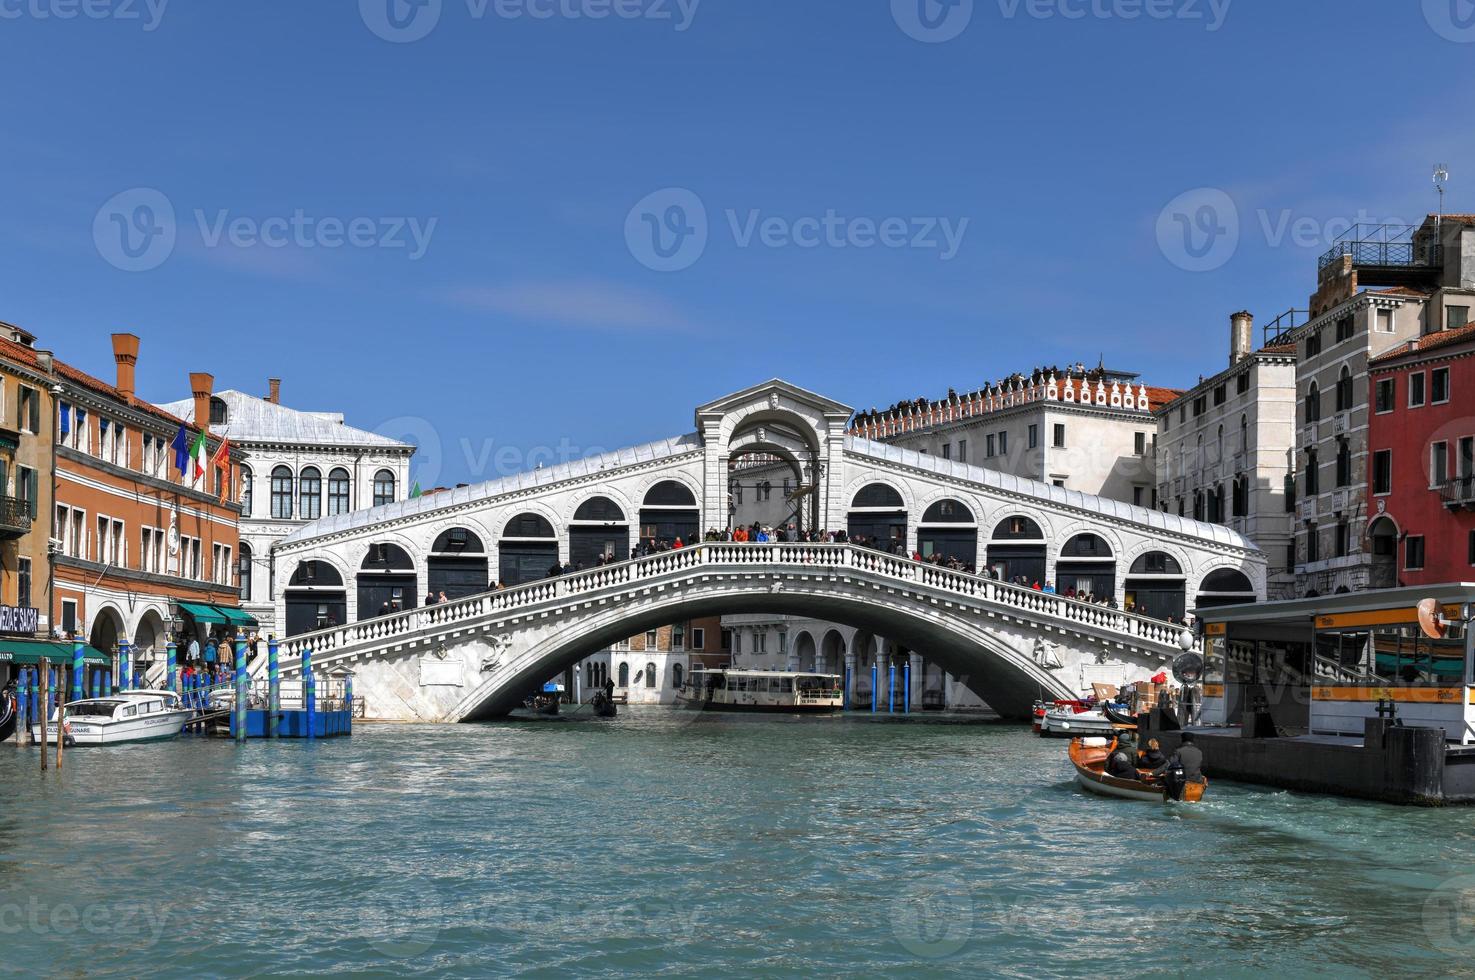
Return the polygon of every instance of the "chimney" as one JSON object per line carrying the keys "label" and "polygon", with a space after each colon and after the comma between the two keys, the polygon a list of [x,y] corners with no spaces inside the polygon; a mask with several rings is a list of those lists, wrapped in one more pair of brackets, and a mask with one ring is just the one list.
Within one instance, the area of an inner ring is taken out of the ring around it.
{"label": "chimney", "polygon": [[189,375],[194,404],[194,422],[200,429],[208,431],[210,415],[210,401],[213,391],[213,375],[206,373],[193,373]]}
{"label": "chimney", "polygon": [[1230,367],[1251,354],[1254,350],[1253,331],[1254,319],[1252,314],[1247,311],[1241,311],[1231,315]]}
{"label": "chimney", "polygon": [[139,337],[125,333],[113,333],[112,344],[116,365],[116,386],[126,402],[132,404],[135,394],[135,371],[139,346]]}
{"label": "chimney", "polygon": [[273,404],[280,404],[281,379],[277,378],[269,378],[269,393],[266,400]]}

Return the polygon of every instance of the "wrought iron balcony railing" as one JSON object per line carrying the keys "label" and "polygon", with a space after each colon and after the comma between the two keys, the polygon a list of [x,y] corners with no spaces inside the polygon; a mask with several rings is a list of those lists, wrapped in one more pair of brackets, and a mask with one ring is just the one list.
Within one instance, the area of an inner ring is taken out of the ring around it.
{"label": "wrought iron balcony railing", "polygon": [[1469,475],[1453,479],[1440,484],[1437,488],[1445,505],[1451,507],[1475,507],[1475,475]]}
{"label": "wrought iron balcony railing", "polygon": [[0,534],[7,535],[25,534],[31,530],[33,520],[28,501],[9,496],[0,496]]}
{"label": "wrought iron balcony railing", "polygon": [[1318,268],[1322,269],[1346,256],[1350,256],[1354,264],[1364,266],[1401,267],[1437,267],[1441,262],[1441,245],[1430,237],[1415,238],[1415,227],[1399,225],[1356,225],[1319,259]]}

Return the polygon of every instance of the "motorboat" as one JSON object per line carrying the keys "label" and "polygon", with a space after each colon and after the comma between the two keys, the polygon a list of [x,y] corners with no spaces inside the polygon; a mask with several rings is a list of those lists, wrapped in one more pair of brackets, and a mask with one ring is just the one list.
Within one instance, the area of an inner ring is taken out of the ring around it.
{"label": "motorboat", "polygon": [[685,708],[711,711],[799,714],[833,713],[843,709],[843,693],[840,675],[798,672],[726,669],[693,669],[677,693],[677,705]]}
{"label": "motorboat", "polygon": [[1113,736],[1117,726],[1099,706],[1089,702],[1075,701],[1071,702],[1058,702],[1052,707],[1047,707],[1040,721],[1039,734],[1043,737],[1068,738],[1091,735]]}
{"label": "motorboat", "polygon": [[[111,696],[78,700],[65,704],[61,730],[69,745],[109,745],[174,738],[195,715],[193,710],[185,707],[179,695],[167,690],[127,690]],[[54,741],[58,735],[58,710],[54,709],[47,725],[47,741]],[[32,739],[40,741],[42,727],[35,723],[32,727]]]}
{"label": "motorboat", "polygon": [[[1077,780],[1081,787],[1098,795],[1131,800],[1161,803],[1170,801],[1168,789],[1162,781],[1149,781],[1147,770],[1138,770],[1139,778],[1135,780],[1116,777],[1106,773],[1107,760],[1116,746],[1116,740],[1100,737],[1080,737],[1072,740],[1069,750],[1070,759],[1077,772]],[[1184,782],[1181,802],[1197,803],[1201,800],[1207,788],[1207,780]]]}

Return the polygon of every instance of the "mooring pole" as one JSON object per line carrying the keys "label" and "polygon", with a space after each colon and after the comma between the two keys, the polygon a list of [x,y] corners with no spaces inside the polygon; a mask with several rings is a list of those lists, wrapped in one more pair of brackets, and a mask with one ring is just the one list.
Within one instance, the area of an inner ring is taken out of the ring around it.
{"label": "mooring pole", "polygon": [[307,728],[306,736],[309,740],[315,737],[314,729],[315,725],[316,699],[315,682],[312,670],[312,652],[310,648],[303,649],[301,665],[302,673],[302,688],[303,706]]}
{"label": "mooring pole", "polygon": [[72,657],[72,700],[81,700],[85,695],[85,644],[80,632],[74,635]]}
{"label": "mooring pole", "polygon": [[119,660],[117,673],[114,678],[113,693],[116,693],[131,686],[132,666],[131,646],[125,638],[119,641]]}
{"label": "mooring pole", "polygon": [[910,659],[903,665],[904,675],[904,704],[903,713],[909,713],[910,707],[910,684],[911,678],[910,663]]}
{"label": "mooring pole", "polygon": [[268,737],[274,739],[279,737],[280,716],[281,710],[279,656],[279,643],[273,634],[268,639]]}
{"label": "mooring pole", "polygon": [[41,768],[44,772],[48,767],[48,725],[49,717],[46,708],[50,699],[50,690],[51,668],[48,658],[41,657],[38,668],[40,680],[39,705],[41,712],[40,727]]}
{"label": "mooring pole", "polygon": [[169,691],[179,694],[178,680],[177,645],[172,639],[166,643],[166,666],[167,686]]}
{"label": "mooring pole", "polygon": [[874,715],[877,711],[878,687],[878,666],[877,662],[873,660],[871,671],[871,711]]}
{"label": "mooring pole", "polygon": [[894,663],[888,664],[888,713],[895,713],[896,668]]}
{"label": "mooring pole", "polygon": [[17,692],[16,715],[17,722],[16,743],[18,747],[25,745],[29,734],[28,728],[29,720],[28,712],[29,708],[29,668],[21,668],[17,675]]}
{"label": "mooring pole", "polygon": [[238,744],[244,743],[247,736],[246,728],[248,715],[247,706],[247,677],[246,640],[238,635],[235,641],[235,704],[236,740]]}

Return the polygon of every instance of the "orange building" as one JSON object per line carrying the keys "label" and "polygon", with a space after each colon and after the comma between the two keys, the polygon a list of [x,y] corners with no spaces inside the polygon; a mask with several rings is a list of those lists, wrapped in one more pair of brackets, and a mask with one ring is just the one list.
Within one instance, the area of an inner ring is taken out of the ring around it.
{"label": "orange building", "polygon": [[[162,660],[166,640],[183,633],[203,640],[211,630],[254,627],[255,622],[239,610],[236,558],[239,553],[239,454],[235,452],[196,481],[191,462],[182,473],[176,464],[176,444],[194,445],[200,430],[136,397],[133,384],[140,340],[131,334],[112,335],[117,377],[111,385],[29,346],[23,333],[0,338],[0,359],[44,382],[51,417],[44,427],[55,434],[51,472],[41,478],[50,483],[49,567],[43,587],[33,589],[45,623],[69,636],[82,634],[91,646],[111,655],[126,642],[141,660]],[[213,378],[207,374],[190,375],[197,418],[207,419]],[[207,435],[206,459],[213,462],[219,443]]]}

